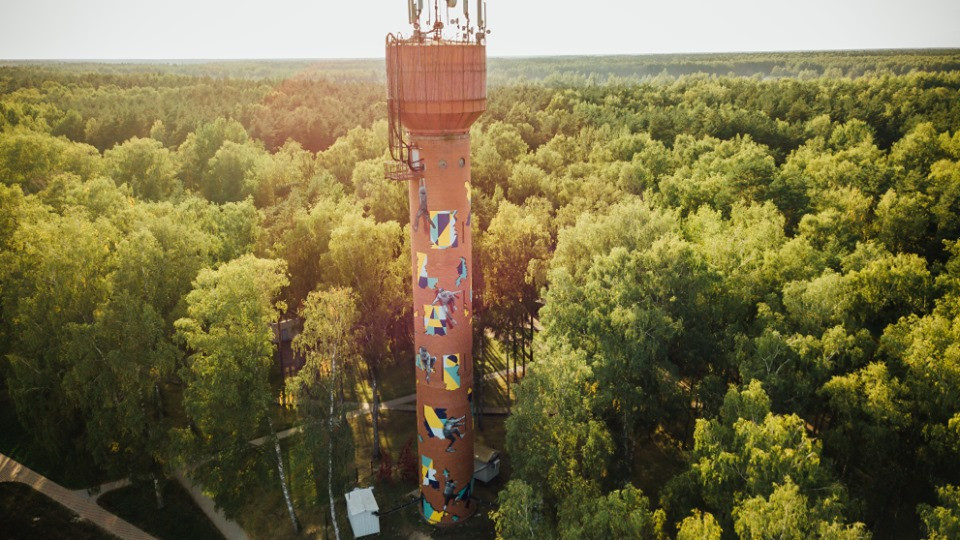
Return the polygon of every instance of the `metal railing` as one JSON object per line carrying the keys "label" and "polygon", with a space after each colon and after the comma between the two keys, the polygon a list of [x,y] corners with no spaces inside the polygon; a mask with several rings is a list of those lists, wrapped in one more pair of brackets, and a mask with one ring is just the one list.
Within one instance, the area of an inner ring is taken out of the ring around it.
{"label": "metal railing", "polygon": [[400,181],[405,181],[414,180],[422,177],[422,168],[419,170],[415,170],[403,162],[392,161],[384,163],[384,170],[385,178]]}

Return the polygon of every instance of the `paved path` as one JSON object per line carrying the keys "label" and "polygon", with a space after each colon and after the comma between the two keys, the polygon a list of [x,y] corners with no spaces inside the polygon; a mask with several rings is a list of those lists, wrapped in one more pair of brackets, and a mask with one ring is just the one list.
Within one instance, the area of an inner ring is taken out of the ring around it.
{"label": "paved path", "polygon": [[126,540],[157,540],[157,539],[99,506],[96,502],[94,497],[88,494],[87,490],[71,491],[41,475],[3,454],[0,454],[0,482],[15,482],[24,484],[47,496],[77,514],[82,518],[96,525],[107,532],[119,538]]}
{"label": "paved path", "polygon": [[133,485],[129,478],[116,481],[105,483],[95,488],[82,489],[73,491],[79,495],[88,497],[96,501],[102,496],[111,491]]}
{"label": "paved path", "polygon": [[248,536],[241,526],[234,521],[228,519],[222,511],[216,508],[214,501],[203,493],[201,487],[194,484],[182,471],[178,471],[174,476],[179,483],[185,488],[196,503],[205,514],[211,522],[224,536],[228,540],[248,540]]}

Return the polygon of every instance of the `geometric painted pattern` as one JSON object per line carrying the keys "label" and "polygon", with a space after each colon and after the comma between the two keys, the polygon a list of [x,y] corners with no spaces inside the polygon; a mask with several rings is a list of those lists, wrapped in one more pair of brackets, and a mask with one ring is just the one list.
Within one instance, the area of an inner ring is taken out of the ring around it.
{"label": "geometric painted pattern", "polygon": [[423,501],[423,514],[429,523],[434,524],[439,523],[442,519],[445,513],[445,512],[434,509],[432,505],[425,499]]}
{"label": "geometric painted pattern", "polygon": [[446,408],[436,408],[424,405],[424,424],[427,429],[427,435],[431,438],[445,439],[443,431],[447,419]]}
{"label": "geometric painted pattern", "polygon": [[449,325],[447,310],[445,306],[424,305],[424,313],[423,322],[426,335],[446,336],[448,331]]}
{"label": "geometric painted pattern", "polygon": [[456,228],[456,216],[457,210],[451,211],[430,211],[430,218],[431,223],[430,234],[433,249],[445,249],[458,246],[458,238]]}
{"label": "geometric painted pattern", "polygon": [[465,258],[461,257],[459,263],[457,267],[457,276],[455,284],[458,287],[460,287],[461,283],[468,277],[467,262]]}
{"label": "geometric painted pattern", "polygon": [[418,252],[417,255],[417,262],[419,270],[418,279],[418,286],[423,289],[427,288],[432,289],[436,289],[438,282],[438,278],[433,277],[429,277],[426,268],[428,259],[427,254]]}
{"label": "geometric painted pattern", "polygon": [[436,478],[436,469],[433,468],[433,459],[426,456],[421,456],[422,460],[421,470],[422,482],[422,486],[429,486],[435,489],[439,489],[439,482]]}
{"label": "geometric painted pattern", "polygon": [[461,380],[459,371],[460,367],[460,354],[443,355],[443,377],[446,390],[456,390],[460,388],[461,384]]}

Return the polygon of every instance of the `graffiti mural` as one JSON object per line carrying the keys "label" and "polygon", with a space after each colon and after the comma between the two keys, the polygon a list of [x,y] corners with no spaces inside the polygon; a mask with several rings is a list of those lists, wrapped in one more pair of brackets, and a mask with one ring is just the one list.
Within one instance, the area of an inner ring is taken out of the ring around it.
{"label": "graffiti mural", "polygon": [[426,382],[429,383],[431,374],[436,372],[435,366],[437,358],[431,355],[425,347],[421,346],[418,350],[415,360],[417,368],[425,372]]}
{"label": "graffiti mural", "polygon": [[437,470],[433,468],[434,463],[433,459],[426,456],[421,456],[421,468],[422,486],[427,486],[435,489],[439,489],[439,482],[436,477]]}
{"label": "graffiti mural", "polygon": [[431,305],[440,308],[443,312],[443,318],[448,324],[450,329],[456,328],[456,322],[452,315],[456,312],[456,297],[462,295],[462,291],[449,291],[440,287],[436,296]]}
{"label": "graffiti mural", "polygon": [[425,228],[429,226],[429,213],[427,205],[427,191],[424,179],[420,178],[419,195],[419,207],[413,222],[413,230],[414,232],[418,231],[419,222],[422,216]]}
{"label": "graffiti mural", "polygon": [[433,508],[433,507],[425,498],[423,501],[423,514],[427,521],[432,524],[435,524],[440,522],[444,515],[444,513]]}
{"label": "graffiti mural", "polygon": [[456,247],[459,245],[456,227],[456,210],[450,211],[429,211],[431,227],[430,225],[430,234],[433,249],[444,249]]}
{"label": "graffiti mural", "polygon": [[468,277],[467,261],[464,257],[460,257],[460,261],[457,267],[457,277],[455,285],[459,287],[464,280]]}
{"label": "graffiti mural", "polygon": [[444,497],[443,511],[445,512],[451,501],[455,501],[457,497],[456,488],[457,484],[450,476],[448,471],[444,469],[443,473],[445,481],[445,485],[443,493]]}
{"label": "graffiti mural", "polygon": [[456,501],[462,501],[465,503],[465,507],[469,508],[470,504],[470,500],[474,486],[475,479],[471,479],[467,486],[466,486],[458,492],[456,497]]}
{"label": "graffiti mural", "polygon": [[419,270],[418,279],[418,286],[422,289],[436,289],[438,284],[438,278],[428,276],[427,267],[428,258],[427,254],[418,252],[417,255],[417,265]]}
{"label": "graffiti mural", "polygon": [[461,385],[460,370],[460,354],[443,355],[443,377],[446,390],[455,390],[459,389]]}
{"label": "graffiti mural", "polygon": [[453,446],[456,441],[463,438],[465,434],[459,429],[465,425],[465,415],[457,418],[448,418],[447,413],[445,408],[436,408],[424,405],[424,424],[427,430],[427,434],[429,438],[437,438],[451,441],[445,451],[448,452],[456,452]]}
{"label": "graffiti mural", "polygon": [[426,335],[443,336],[447,335],[448,330],[454,327],[448,317],[447,310],[442,306],[424,305],[424,313],[423,322]]}

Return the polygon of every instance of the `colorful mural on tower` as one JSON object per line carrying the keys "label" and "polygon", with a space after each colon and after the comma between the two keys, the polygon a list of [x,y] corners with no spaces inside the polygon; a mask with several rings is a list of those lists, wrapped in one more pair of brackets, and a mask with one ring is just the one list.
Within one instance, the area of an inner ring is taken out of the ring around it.
{"label": "colorful mural on tower", "polygon": [[442,308],[443,312],[443,317],[447,322],[450,329],[456,328],[456,322],[452,315],[457,311],[456,301],[458,296],[462,296],[463,291],[449,291],[441,287],[438,290],[436,296],[431,305]]}
{"label": "colorful mural on tower", "polygon": [[448,418],[447,413],[448,409],[424,405],[424,424],[427,430],[428,437],[449,440],[450,442],[445,451],[450,452],[456,451],[453,447],[454,443],[463,438],[465,434],[459,429],[463,426],[465,430],[465,421],[466,415],[454,418]]}
{"label": "colorful mural on tower", "polygon": [[425,347],[421,346],[419,348],[415,358],[416,367],[425,372],[425,378],[427,383],[429,383],[431,374],[436,372],[435,366],[436,362],[436,356],[431,355]]}
{"label": "colorful mural on tower", "polygon": [[459,389],[461,385],[460,372],[460,354],[443,355],[443,369],[444,373],[443,377],[446,390],[455,390]]}
{"label": "colorful mural on tower", "polygon": [[437,289],[439,279],[435,277],[429,277],[427,269],[428,256],[425,253],[417,252],[417,265],[419,270],[418,285],[421,289]]}
{"label": "colorful mural on tower", "polygon": [[423,515],[429,523],[434,524],[440,523],[445,514],[441,511],[437,511],[425,498],[423,501]]}
{"label": "colorful mural on tower", "polygon": [[426,456],[421,456],[421,470],[422,486],[427,486],[435,489],[439,489],[439,482],[436,477],[437,472],[435,468],[433,459]]}
{"label": "colorful mural on tower", "polygon": [[443,306],[423,305],[424,311],[423,322],[426,335],[443,336],[447,335],[448,330],[453,327],[449,320],[446,308]]}
{"label": "colorful mural on tower", "polygon": [[455,286],[459,287],[464,280],[468,277],[468,273],[467,264],[466,258],[460,256],[460,261],[457,267],[457,276]]}
{"label": "colorful mural on tower", "polygon": [[419,205],[417,213],[413,221],[413,231],[418,232],[419,222],[422,217],[425,227],[429,227],[429,213],[427,203],[427,191],[425,181],[426,180],[421,177],[418,195],[419,197]]}
{"label": "colorful mural on tower", "polygon": [[430,211],[430,236],[433,249],[443,249],[454,248],[459,245],[456,227],[456,210],[450,211]]}

